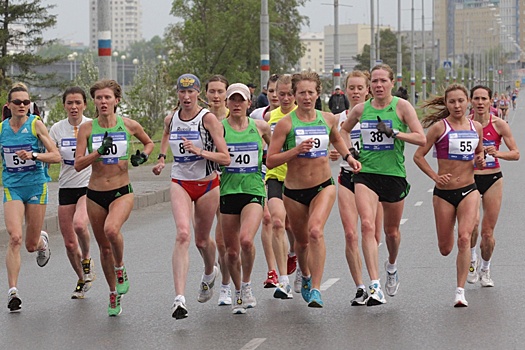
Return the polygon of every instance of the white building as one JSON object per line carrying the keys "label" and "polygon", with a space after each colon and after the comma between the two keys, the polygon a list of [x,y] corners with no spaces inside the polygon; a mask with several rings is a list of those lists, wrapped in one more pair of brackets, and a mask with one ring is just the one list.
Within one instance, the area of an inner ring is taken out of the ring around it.
{"label": "white building", "polygon": [[314,71],[318,73],[322,73],[324,68],[324,36],[322,32],[320,33],[300,33],[300,40],[302,45],[305,49],[305,55],[299,59],[299,71],[304,70],[309,70]]}
{"label": "white building", "polygon": [[[124,52],[129,46],[132,43],[142,40],[142,13],[140,0],[109,0],[111,13],[112,45],[112,49],[117,51]],[[89,10],[90,14],[90,48],[96,51],[98,48],[98,38],[97,33],[98,29],[97,12],[97,0],[90,0],[90,6]]]}

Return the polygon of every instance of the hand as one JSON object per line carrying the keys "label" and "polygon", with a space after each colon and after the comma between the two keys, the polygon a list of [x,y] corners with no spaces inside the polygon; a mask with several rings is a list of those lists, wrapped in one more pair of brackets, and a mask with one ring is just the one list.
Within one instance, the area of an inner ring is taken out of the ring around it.
{"label": "hand", "polygon": [[484,168],[486,166],[486,162],[484,156],[480,155],[476,155],[475,160],[476,167],[480,170]]}
{"label": "hand", "polygon": [[339,159],[340,155],[338,151],[334,149],[331,149],[329,155],[329,159],[332,161],[337,161]]}
{"label": "hand", "polygon": [[147,161],[148,157],[145,153],[142,152],[142,154],[138,149],[135,154],[131,156],[131,162],[134,167],[136,167],[143,163]]}
{"label": "hand", "polygon": [[309,139],[303,141],[298,145],[296,146],[299,152],[299,154],[303,154],[309,152],[314,146],[314,140],[313,138],[309,138]]}
{"label": "hand", "polygon": [[164,162],[159,160],[159,162],[153,167],[152,172],[156,175],[160,175],[165,166],[165,164]]}
{"label": "hand", "polygon": [[352,147],[348,149],[350,150],[349,151],[351,155],[354,159],[358,160],[360,155],[359,151],[353,147]]}
{"label": "hand", "polygon": [[107,155],[109,154],[109,150],[113,145],[113,138],[110,136],[108,136],[108,132],[106,131],[103,138],[101,146],[97,149],[97,152],[101,155]]}
{"label": "hand", "polygon": [[361,163],[352,157],[348,157],[347,162],[351,168],[354,174],[356,174],[360,172],[362,168],[362,167]]}
{"label": "hand", "polygon": [[384,133],[386,136],[391,137],[392,137],[393,133],[393,129],[392,128],[387,126],[381,119],[378,115],[377,117],[378,123],[376,127],[378,131]]}
{"label": "hand", "polygon": [[444,186],[448,184],[452,177],[453,176],[449,173],[446,174],[438,175],[438,177],[436,181],[434,182],[438,185]]}

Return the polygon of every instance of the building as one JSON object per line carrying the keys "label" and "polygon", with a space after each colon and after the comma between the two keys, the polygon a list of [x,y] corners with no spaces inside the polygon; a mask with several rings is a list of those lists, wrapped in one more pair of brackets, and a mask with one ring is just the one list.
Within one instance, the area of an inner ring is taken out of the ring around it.
{"label": "building", "polygon": [[317,72],[322,74],[324,69],[325,52],[324,49],[324,35],[321,31],[321,33],[300,33],[300,40],[302,45],[305,49],[305,53],[303,57],[300,58],[298,70],[309,70]]}
{"label": "building", "polygon": [[[133,43],[142,40],[142,13],[140,0],[109,0],[111,13],[112,43],[112,49],[118,51],[123,52]],[[90,28],[90,48],[96,51],[98,48],[98,38],[97,33],[98,29],[97,12],[97,0],[90,0],[89,16],[90,20],[89,24]]]}

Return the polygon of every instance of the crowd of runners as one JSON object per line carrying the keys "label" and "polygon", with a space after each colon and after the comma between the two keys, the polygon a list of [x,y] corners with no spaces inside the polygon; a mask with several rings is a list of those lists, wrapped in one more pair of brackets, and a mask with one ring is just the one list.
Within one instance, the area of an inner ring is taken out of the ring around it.
{"label": "crowd of runners", "polygon": [[[197,75],[183,74],[177,80],[178,105],[164,120],[159,157],[151,172],[159,176],[168,163],[171,168],[171,207],[175,224],[172,266],[175,295],[171,313],[176,320],[189,317],[186,288],[192,236],[204,264],[196,300],[202,303],[210,301],[218,289],[217,306],[231,305],[233,314],[242,314],[257,306],[253,283],[272,289],[274,299],[292,299],[298,292],[309,307],[323,308],[321,286],[326,254],[324,228],[336,199],[344,232],[346,261],[356,289],[349,298],[350,305],[380,305],[398,293],[401,279],[397,263],[401,239],[400,222],[410,185],[406,177],[404,148],[407,142],[418,146],[413,158],[417,166],[434,181],[433,203],[439,252],[448,256],[457,241],[457,284],[452,305],[456,307],[468,306],[464,288],[466,282],[492,287],[490,264],[495,245],[494,232],[502,201],[503,183],[500,160],[519,160],[519,152],[504,113],[503,98],[496,99],[489,87],[478,85],[469,91],[459,83],[448,86],[443,94],[422,102],[426,112],[420,118],[410,102],[392,95],[394,75],[390,66],[381,63],[368,72],[354,71],[345,76],[344,87],[351,108],[337,115],[314,108],[321,91],[321,80],[315,72],[272,75],[267,83],[268,106],[250,111],[252,92],[242,83],[230,84],[224,76],[211,76],[203,87]],[[37,265],[44,267],[50,259],[49,235],[41,230],[48,200],[46,163],[60,163],[58,219],[68,258],[77,279],[71,298],[83,299],[95,280],[95,264],[91,258],[89,223],[99,248],[102,271],[109,288],[108,316],[117,316],[122,312],[121,297],[130,287],[124,260],[124,237],[121,230],[133,207],[133,189],[128,176],[128,163],[137,166],[147,161],[155,145],[139,123],[116,113],[122,94],[121,87],[113,80],[99,80],[89,90],[96,107],[95,119],[84,117],[88,95],[79,87],[68,88],[61,97],[67,117],[51,126],[49,131],[37,115],[30,114],[29,90],[19,82],[9,91],[7,106],[12,115],[0,125],[0,140],[3,170],[5,224],[9,237],[6,260],[9,287],[7,308],[12,312],[21,310],[22,300],[17,287],[25,218],[25,247],[36,254]],[[268,271],[267,276],[252,276],[256,234],[262,225],[261,238]],[[377,255],[383,234],[388,256],[382,273]],[[130,140],[133,135],[143,146],[142,151],[130,152]],[[438,167],[434,170],[424,157],[433,148]],[[330,161],[341,162],[337,184],[332,175]],[[369,280],[363,275],[361,250]],[[478,255],[477,238],[482,232]],[[499,149],[503,140],[507,150]],[[174,158],[168,160],[169,149]]]}

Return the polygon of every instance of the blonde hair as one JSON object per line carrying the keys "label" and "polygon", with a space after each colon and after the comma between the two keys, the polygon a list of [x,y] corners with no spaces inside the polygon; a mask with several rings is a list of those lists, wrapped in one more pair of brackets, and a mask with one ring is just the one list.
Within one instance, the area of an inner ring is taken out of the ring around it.
{"label": "blonde hair", "polygon": [[425,128],[429,127],[440,120],[447,118],[451,114],[446,106],[446,102],[448,94],[453,91],[460,90],[464,93],[468,100],[469,95],[468,91],[466,87],[460,84],[452,84],[447,87],[443,96],[437,96],[431,99],[424,102],[421,108],[428,108],[434,112],[426,115],[421,121],[422,126]]}

